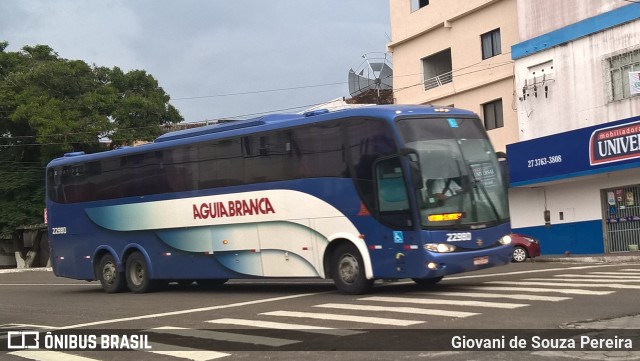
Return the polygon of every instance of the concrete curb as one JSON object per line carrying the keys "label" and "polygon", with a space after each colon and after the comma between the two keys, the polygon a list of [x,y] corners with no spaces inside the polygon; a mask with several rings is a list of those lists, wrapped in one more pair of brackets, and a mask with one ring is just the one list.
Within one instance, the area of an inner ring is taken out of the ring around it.
{"label": "concrete curb", "polygon": [[25,272],[51,272],[53,268],[49,267],[39,267],[37,268],[18,268],[0,269],[0,274],[20,273]]}

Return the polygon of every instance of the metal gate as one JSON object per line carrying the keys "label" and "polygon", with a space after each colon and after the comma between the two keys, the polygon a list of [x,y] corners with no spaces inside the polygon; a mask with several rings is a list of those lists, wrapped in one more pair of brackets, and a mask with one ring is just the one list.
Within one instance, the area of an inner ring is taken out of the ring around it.
{"label": "metal gate", "polygon": [[618,187],[602,190],[601,195],[602,212],[605,226],[604,237],[604,245],[605,253],[625,252],[638,250],[638,246],[640,243],[640,185],[632,185],[634,186]]}

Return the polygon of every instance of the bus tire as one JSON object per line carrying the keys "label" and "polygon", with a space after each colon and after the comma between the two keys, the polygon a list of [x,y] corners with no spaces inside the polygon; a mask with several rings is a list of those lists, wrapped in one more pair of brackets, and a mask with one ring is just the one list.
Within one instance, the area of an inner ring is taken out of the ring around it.
{"label": "bus tire", "polygon": [[117,264],[114,257],[110,254],[107,253],[100,258],[95,270],[96,278],[99,280],[104,291],[108,293],[118,293],[124,291],[126,287],[126,283],[122,272],[118,271]]}
{"label": "bus tire", "polygon": [[138,252],[134,252],[127,258],[125,272],[126,284],[130,291],[134,293],[144,293],[152,291],[154,284],[149,275],[147,263],[143,255]]}
{"label": "bus tire", "polygon": [[350,243],[346,243],[339,246],[332,255],[332,260],[331,264],[334,283],[340,292],[346,294],[360,294],[368,292],[372,288],[374,281],[366,278],[363,259],[356,247]]}
{"label": "bus tire", "polygon": [[413,278],[412,280],[417,284],[421,286],[429,286],[434,285],[440,282],[443,278],[443,276],[439,276],[441,277],[427,278]]}

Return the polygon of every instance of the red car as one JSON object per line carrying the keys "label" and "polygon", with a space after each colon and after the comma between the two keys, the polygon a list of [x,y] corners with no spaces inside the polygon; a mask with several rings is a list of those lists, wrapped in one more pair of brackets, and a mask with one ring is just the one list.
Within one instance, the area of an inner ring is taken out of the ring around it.
{"label": "red car", "polygon": [[512,257],[512,262],[524,262],[528,258],[532,258],[540,256],[540,248],[539,241],[533,237],[520,234],[511,234],[512,240],[512,244],[514,245],[514,249]]}

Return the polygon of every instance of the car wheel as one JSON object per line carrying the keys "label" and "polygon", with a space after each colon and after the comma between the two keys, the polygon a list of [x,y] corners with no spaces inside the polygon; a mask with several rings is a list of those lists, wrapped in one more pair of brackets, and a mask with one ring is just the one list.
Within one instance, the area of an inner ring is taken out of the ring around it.
{"label": "car wheel", "polygon": [[515,262],[523,262],[527,259],[528,255],[526,249],[522,247],[518,246],[519,247],[515,247],[513,252],[512,259]]}

